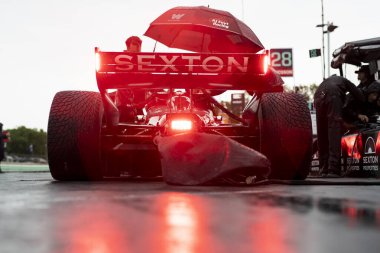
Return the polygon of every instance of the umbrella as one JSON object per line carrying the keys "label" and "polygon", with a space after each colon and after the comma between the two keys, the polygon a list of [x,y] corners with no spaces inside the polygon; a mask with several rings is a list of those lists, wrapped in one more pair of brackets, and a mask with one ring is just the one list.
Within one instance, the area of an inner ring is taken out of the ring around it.
{"label": "umbrella", "polygon": [[156,40],[169,47],[182,49],[197,52],[208,52],[217,53],[222,52],[245,53],[255,53],[265,48],[264,47],[253,31],[248,26],[228,12],[201,6],[195,7],[176,7],[169,10],[164,13],[151,23],[144,35]]}

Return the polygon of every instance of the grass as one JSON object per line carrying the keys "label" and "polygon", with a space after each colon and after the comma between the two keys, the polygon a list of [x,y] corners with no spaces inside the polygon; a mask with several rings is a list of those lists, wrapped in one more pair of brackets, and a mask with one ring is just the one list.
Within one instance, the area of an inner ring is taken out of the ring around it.
{"label": "grass", "polygon": [[43,164],[19,163],[0,163],[0,168],[2,172],[47,172],[49,171],[49,168],[47,164]]}

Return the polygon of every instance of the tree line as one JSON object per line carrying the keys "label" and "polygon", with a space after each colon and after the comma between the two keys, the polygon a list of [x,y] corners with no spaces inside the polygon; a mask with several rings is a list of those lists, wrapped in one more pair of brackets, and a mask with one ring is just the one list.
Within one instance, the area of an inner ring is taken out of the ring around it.
{"label": "tree line", "polygon": [[9,155],[34,156],[45,158],[47,158],[47,133],[42,129],[31,129],[24,126],[19,127],[14,129],[6,129],[10,134],[10,140],[6,143],[5,152]]}
{"label": "tree line", "polygon": [[308,101],[312,102],[314,94],[319,85],[315,84],[305,85],[298,85],[291,88],[288,86],[284,85],[285,91],[288,92],[294,92],[302,95],[305,97],[306,101]]}

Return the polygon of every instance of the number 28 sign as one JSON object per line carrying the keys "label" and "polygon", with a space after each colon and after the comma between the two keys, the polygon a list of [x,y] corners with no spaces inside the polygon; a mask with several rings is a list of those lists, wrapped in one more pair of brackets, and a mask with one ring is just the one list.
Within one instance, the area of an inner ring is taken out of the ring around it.
{"label": "number 28 sign", "polygon": [[275,49],[271,49],[270,52],[271,62],[271,66],[282,76],[289,77],[293,76],[293,59],[292,48],[279,48]]}

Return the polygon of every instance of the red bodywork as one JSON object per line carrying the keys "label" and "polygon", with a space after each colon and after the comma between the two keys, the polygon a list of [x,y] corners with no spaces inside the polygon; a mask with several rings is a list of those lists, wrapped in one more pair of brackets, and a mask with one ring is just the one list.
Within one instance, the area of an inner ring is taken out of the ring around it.
{"label": "red bodywork", "polygon": [[345,156],[354,158],[355,159],[360,159],[363,147],[362,138],[361,134],[351,134],[353,135],[349,135],[342,137],[341,142],[342,152]]}

